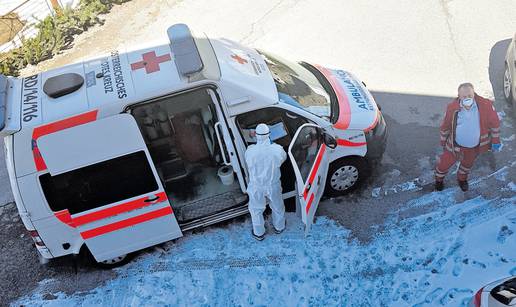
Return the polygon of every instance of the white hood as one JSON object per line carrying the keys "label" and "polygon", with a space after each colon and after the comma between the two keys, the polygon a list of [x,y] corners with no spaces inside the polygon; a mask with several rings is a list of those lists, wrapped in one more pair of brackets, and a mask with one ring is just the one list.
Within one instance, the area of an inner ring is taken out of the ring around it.
{"label": "white hood", "polygon": [[339,113],[338,120],[334,127],[338,129],[357,129],[367,131],[373,128],[376,124],[378,120],[378,108],[370,92],[363,86],[362,82],[350,73],[343,70],[335,70],[316,65],[317,68],[327,79],[336,93],[339,105]]}
{"label": "white hood", "polygon": [[251,110],[272,105],[278,103],[278,94],[271,74],[263,58],[256,50],[243,46],[236,42],[225,39],[210,39],[220,66],[221,76],[221,90],[230,111],[231,115],[242,113]]}

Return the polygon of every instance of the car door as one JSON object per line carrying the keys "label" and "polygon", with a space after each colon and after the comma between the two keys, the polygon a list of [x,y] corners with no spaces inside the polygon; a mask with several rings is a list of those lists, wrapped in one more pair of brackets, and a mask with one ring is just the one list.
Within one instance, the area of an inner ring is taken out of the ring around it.
{"label": "car door", "polygon": [[[233,142],[234,136],[231,135],[228,125],[228,121],[222,109],[218,98],[214,91],[209,90],[209,93],[214,103],[217,114],[218,121],[215,123],[213,127],[218,144],[221,151],[221,155],[222,161],[225,165],[232,167],[239,181],[242,191],[245,190],[244,177],[239,159]],[[247,202],[247,196],[245,200]]]}
{"label": "car door", "polygon": [[324,142],[324,134],[322,128],[313,124],[304,124],[297,130],[289,147],[288,154],[293,166],[296,179],[296,183],[297,199],[301,213],[302,220],[305,225],[305,232],[308,232],[313,222],[314,216],[324,191],[329,162],[327,146]]}
{"label": "car door", "polygon": [[182,234],[169,201],[136,122],[130,114],[120,114],[115,116],[95,121],[46,135],[38,139],[37,145],[48,171],[40,177],[41,186],[46,199],[58,219],[76,229],[97,261],[103,261],[176,238],[181,237]]}
{"label": "car door", "polygon": [[[241,137],[238,139],[240,152],[243,156],[248,146],[255,143],[254,132],[255,127],[260,123],[265,123],[271,128],[271,140],[283,147],[286,152],[298,128],[307,123],[312,122],[304,116],[293,111],[279,107],[268,107],[240,114],[235,117],[235,130],[238,131]],[[281,180],[284,200],[295,196],[295,175],[291,163],[283,163],[281,166]],[[290,203],[286,203],[287,210],[291,210]]]}

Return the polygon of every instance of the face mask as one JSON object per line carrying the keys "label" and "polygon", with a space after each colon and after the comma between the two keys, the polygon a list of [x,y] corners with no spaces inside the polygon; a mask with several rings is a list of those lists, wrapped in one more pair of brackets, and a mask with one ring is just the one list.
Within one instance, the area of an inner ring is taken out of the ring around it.
{"label": "face mask", "polygon": [[473,104],[474,100],[471,98],[466,98],[462,100],[462,105],[466,107],[471,107]]}

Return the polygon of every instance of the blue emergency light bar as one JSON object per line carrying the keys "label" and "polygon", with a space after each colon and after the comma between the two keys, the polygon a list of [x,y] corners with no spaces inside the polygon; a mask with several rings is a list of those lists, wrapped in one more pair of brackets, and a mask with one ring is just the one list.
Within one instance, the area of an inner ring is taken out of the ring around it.
{"label": "blue emergency light bar", "polygon": [[168,28],[167,33],[170,43],[172,52],[174,55],[175,60],[179,73],[185,76],[201,71],[204,66],[200,55],[193,36],[190,30],[186,24],[175,24]]}

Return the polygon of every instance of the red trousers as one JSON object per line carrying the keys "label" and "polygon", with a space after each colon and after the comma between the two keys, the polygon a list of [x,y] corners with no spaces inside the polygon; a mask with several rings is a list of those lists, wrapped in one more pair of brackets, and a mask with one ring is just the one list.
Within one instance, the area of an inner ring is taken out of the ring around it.
{"label": "red trousers", "polygon": [[458,161],[460,162],[459,168],[457,172],[457,179],[460,181],[466,181],[470,172],[474,162],[478,154],[478,147],[472,148],[467,148],[458,146],[460,150],[453,153],[445,149],[443,153],[440,157],[437,165],[435,171],[435,175],[436,181],[442,181],[448,172],[451,167]]}

